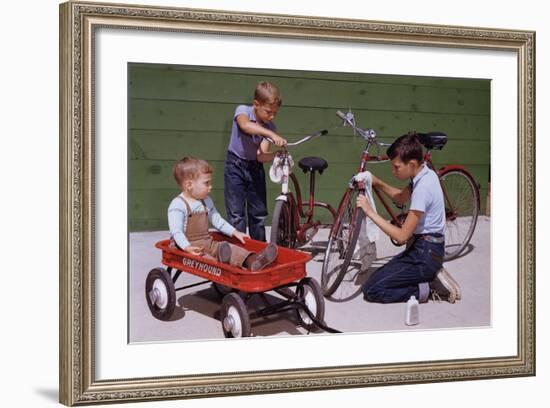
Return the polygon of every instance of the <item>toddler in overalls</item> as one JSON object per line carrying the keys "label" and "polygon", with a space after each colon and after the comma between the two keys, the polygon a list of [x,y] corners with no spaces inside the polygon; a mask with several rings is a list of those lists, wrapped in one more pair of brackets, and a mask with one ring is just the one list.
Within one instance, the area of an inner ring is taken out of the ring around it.
{"label": "toddler in overalls", "polygon": [[220,262],[252,270],[259,270],[275,261],[277,257],[277,245],[269,244],[261,253],[255,253],[224,241],[220,242],[213,240],[208,231],[209,220],[218,231],[228,236],[232,236],[244,243],[248,235],[237,230],[221,217],[208,194],[211,190],[212,168],[206,161],[190,157],[186,157],[176,163],[174,167],[174,176],[183,193],[173,199],[168,209],[168,222],[173,243],[180,249],[195,255],[212,257]]}

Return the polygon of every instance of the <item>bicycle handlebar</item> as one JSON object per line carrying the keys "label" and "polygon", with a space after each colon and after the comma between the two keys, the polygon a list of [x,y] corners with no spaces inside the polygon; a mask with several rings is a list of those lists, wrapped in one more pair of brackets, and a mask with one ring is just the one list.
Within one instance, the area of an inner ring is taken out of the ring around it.
{"label": "bicycle handlebar", "polygon": [[335,114],[344,121],[344,126],[350,126],[354,131],[354,133],[358,133],[362,138],[373,144],[382,147],[386,147],[391,145],[389,144],[383,143],[376,140],[377,135],[375,130],[370,128],[369,129],[365,129],[357,127],[355,123],[355,119],[353,114],[350,109],[347,115],[338,110]]}
{"label": "bicycle handlebar", "polygon": [[347,120],[347,119],[346,115],[342,112],[338,110],[337,112],[336,110],[336,115],[340,117],[341,119],[346,120]]}
{"label": "bicycle handlebar", "polygon": [[[287,146],[295,146],[316,137],[328,134],[328,130],[324,129],[323,130],[307,136],[297,141],[289,143],[287,143]],[[265,139],[269,141],[274,144],[275,144],[273,140],[269,137],[265,137]]]}
{"label": "bicycle handlebar", "polygon": [[309,135],[295,142],[289,143],[286,144],[289,146],[295,146],[300,144],[306,141],[316,137],[321,136],[328,134],[328,130],[324,129],[311,135]]}

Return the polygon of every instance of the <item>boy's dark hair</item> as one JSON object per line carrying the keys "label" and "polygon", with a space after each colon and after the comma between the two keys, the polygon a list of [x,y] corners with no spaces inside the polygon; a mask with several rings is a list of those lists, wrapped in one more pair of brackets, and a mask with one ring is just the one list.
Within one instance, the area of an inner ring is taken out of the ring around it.
{"label": "boy's dark hair", "polygon": [[174,164],[173,174],[177,184],[181,186],[181,183],[186,180],[194,180],[199,177],[200,174],[209,174],[213,173],[213,170],[209,163],[204,160],[193,157],[185,157]]}
{"label": "boy's dark hair", "polygon": [[409,133],[398,138],[397,138],[387,150],[388,157],[392,160],[398,156],[402,162],[406,164],[412,160],[416,160],[419,164],[423,163],[423,149],[416,132],[409,132]]}
{"label": "boy's dark hair", "polygon": [[279,89],[273,84],[266,81],[262,81],[257,84],[255,91],[254,98],[261,104],[273,104],[281,107],[282,102],[282,98]]}

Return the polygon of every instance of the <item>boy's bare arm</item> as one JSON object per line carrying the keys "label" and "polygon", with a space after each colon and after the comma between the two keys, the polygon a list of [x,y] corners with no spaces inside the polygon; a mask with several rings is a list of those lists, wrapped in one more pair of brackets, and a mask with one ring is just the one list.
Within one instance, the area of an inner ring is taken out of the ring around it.
{"label": "boy's bare arm", "polygon": [[372,177],[373,186],[379,189],[392,199],[392,201],[396,202],[400,204],[405,204],[410,200],[411,194],[410,188],[411,187],[407,186],[401,189],[391,186],[382,180],[373,175]]}
{"label": "boy's bare arm", "polygon": [[257,151],[257,161],[263,163],[272,161],[276,154],[276,152],[272,152],[270,151],[270,147],[271,143],[267,140],[262,140],[262,141],[258,150]]}
{"label": "boy's bare arm", "polygon": [[404,223],[401,227],[397,227],[389,222],[381,216],[371,207],[367,197],[359,195],[356,202],[358,207],[362,208],[366,215],[386,234],[396,241],[402,243],[406,242],[413,234],[420,219],[423,213],[421,211],[411,210],[409,211]]}
{"label": "boy's bare arm", "polygon": [[241,114],[237,116],[236,120],[239,127],[242,131],[250,135],[258,135],[264,137],[269,137],[274,141],[277,146],[281,146],[286,145],[286,140],[274,132],[254,122],[250,121],[246,115]]}
{"label": "boy's bare arm", "polygon": [[377,213],[371,214],[370,218],[377,224],[382,231],[391,237],[391,238],[400,243],[404,243],[411,238],[423,212],[412,210],[408,212],[407,217],[404,224],[400,228],[390,223],[378,214]]}

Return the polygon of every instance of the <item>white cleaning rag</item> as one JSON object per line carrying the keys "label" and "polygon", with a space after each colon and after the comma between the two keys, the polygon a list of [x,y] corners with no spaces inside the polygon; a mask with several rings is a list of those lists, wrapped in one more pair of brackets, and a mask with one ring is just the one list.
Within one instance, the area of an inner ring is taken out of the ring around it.
{"label": "white cleaning rag", "polygon": [[[278,151],[275,156],[269,170],[269,174],[271,181],[278,184],[282,183],[283,175],[283,159],[282,155],[280,151]],[[288,155],[289,165],[290,165],[289,174],[291,173],[291,170],[294,164],[292,157],[289,153]]]}
{"label": "white cleaning rag", "polygon": [[[365,194],[371,206],[376,213],[376,207],[372,191],[372,175],[369,171],[365,171],[355,175],[353,178],[356,182],[363,182],[365,185]],[[379,227],[368,217],[364,217],[366,218],[365,227],[367,228],[362,228],[361,231],[365,230],[366,238],[371,242],[378,240],[379,236]]]}
{"label": "white cleaning rag", "polygon": [[[358,240],[354,253],[353,258],[361,261],[362,265],[360,270],[365,270],[369,268],[372,263],[377,259],[376,240],[378,240],[380,231],[378,226],[368,217],[365,217],[360,230]],[[372,192],[372,175],[368,170],[355,175],[353,178],[356,182],[362,181],[365,185],[365,194],[372,208],[376,211],[376,207]]]}

